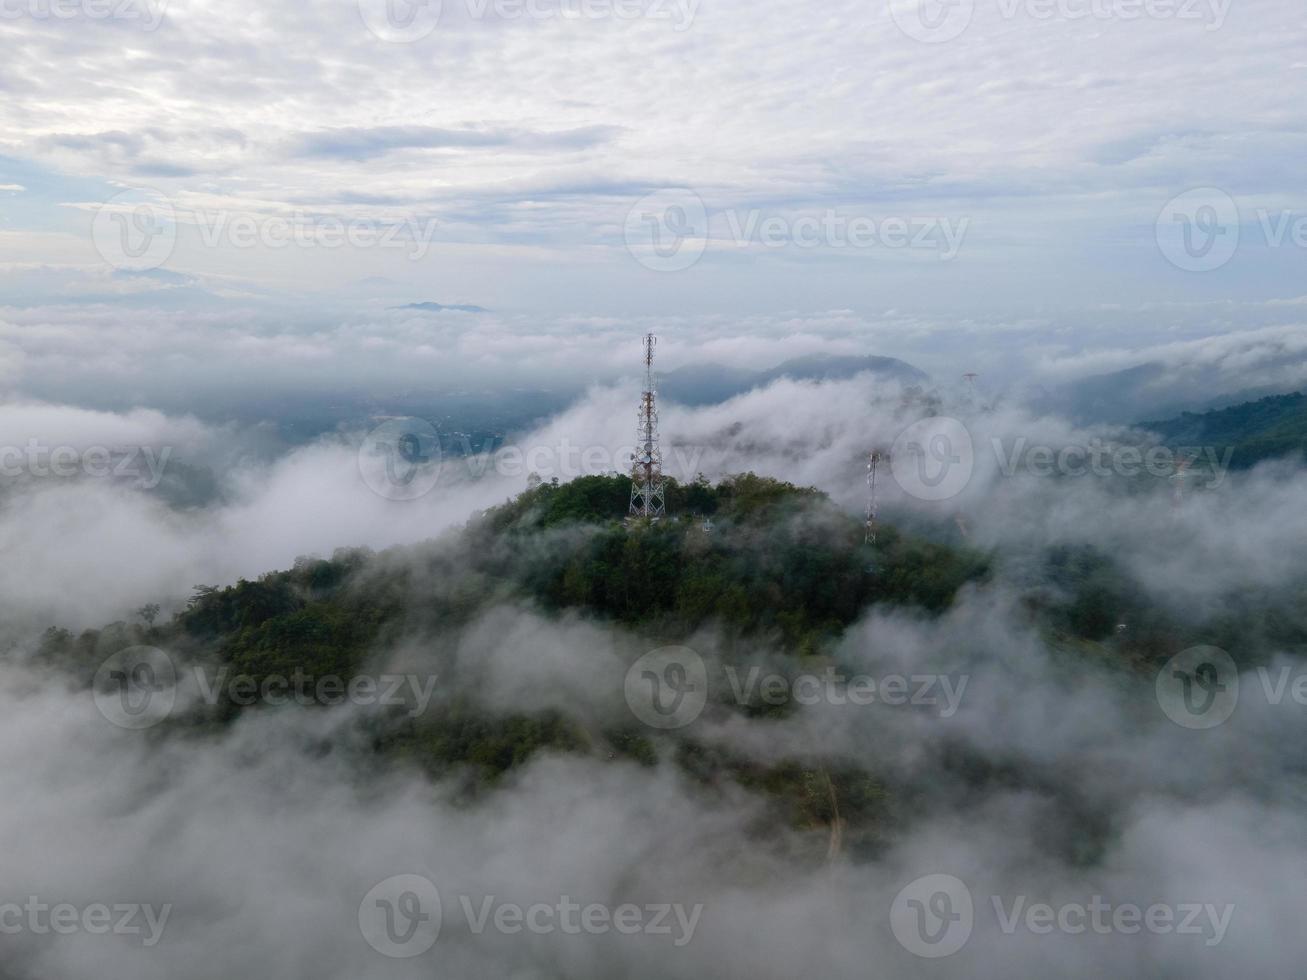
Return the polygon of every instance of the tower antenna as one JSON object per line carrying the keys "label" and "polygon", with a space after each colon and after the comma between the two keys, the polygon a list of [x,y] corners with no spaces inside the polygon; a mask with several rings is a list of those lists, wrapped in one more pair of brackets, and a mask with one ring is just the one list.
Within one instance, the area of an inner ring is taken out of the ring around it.
{"label": "tower antenna", "polygon": [[866,529],[865,544],[876,544],[876,521],[878,509],[877,484],[877,472],[878,466],[886,457],[879,451],[874,451],[869,454],[867,468],[867,482],[868,490],[866,516]]}
{"label": "tower antenna", "polygon": [[662,460],[659,441],[653,361],[656,337],[650,332],[644,338],[645,381],[639,409],[636,445],[636,451],[632,456],[632,484],[629,516],[656,520],[665,515],[664,482],[662,471]]}

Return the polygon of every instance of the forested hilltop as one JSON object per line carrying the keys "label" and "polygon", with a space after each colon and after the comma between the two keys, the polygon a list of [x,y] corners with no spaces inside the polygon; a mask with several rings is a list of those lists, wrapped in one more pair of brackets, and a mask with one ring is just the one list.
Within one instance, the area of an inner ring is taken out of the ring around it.
{"label": "forested hilltop", "polygon": [[1230,452],[1230,465],[1237,469],[1246,469],[1261,461],[1307,452],[1307,396],[1300,392],[1273,396],[1203,413],[1186,412],[1174,419],[1144,423],[1142,427],[1160,434],[1168,445],[1214,446]]}
{"label": "forested hilltop", "polygon": [[[667,762],[711,793],[734,787],[758,795],[773,819],[826,840],[837,827],[840,848],[874,848],[932,800],[930,767],[909,779],[872,758],[818,745],[760,763],[691,727],[675,732],[654,731],[625,711],[571,711],[566,701],[540,710],[484,696],[453,651],[499,610],[520,610],[544,623],[581,623],[634,655],[681,642],[702,649],[715,665],[752,663],[763,651],[785,670],[815,673],[843,668],[852,627],[874,610],[928,623],[947,614],[964,590],[994,590],[997,556],[881,526],[874,544],[865,543],[863,524],[817,491],[745,473],[718,484],[668,482],[666,521],[628,525],[629,479],[589,476],[567,484],[545,483],[472,519],[465,528],[424,544],[378,552],[349,548],[225,588],[198,586],[187,608],[165,624],[147,607],[137,618],[78,635],[51,627],[37,658],[88,683],[105,658],[126,647],[145,644],[165,651],[175,662],[262,681],[271,677],[359,677],[394,664],[397,650],[440,665],[441,693],[422,714],[401,710],[371,714],[347,750],[368,776],[414,769],[435,780],[452,780],[469,802],[489,793],[541,751],[583,754],[604,762],[650,766]],[[1051,548],[1037,558],[1037,572],[1019,600],[1020,614],[1072,670],[1107,672],[1147,689],[1147,672],[1197,636],[1221,638],[1259,621],[1266,596],[1237,596],[1207,623],[1180,623],[1142,602],[1135,584],[1106,557],[1089,549]],[[1077,810],[1082,806],[1038,772],[981,759],[945,740],[932,763],[979,790],[1017,779]],[[216,700],[186,707],[143,738],[213,738],[246,712],[280,710],[243,702],[224,691]],[[804,710],[790,698],[726,697],[726,683],[712,683],[714,716],[778,724]],[[1274,642],[1305,642],[1300,618],[1280,616],[1259,626]],[[583,674],[592,655],[597,679],[606,663],[579,642],[570,654]],[[502,658],[538,657],[528,632]],[[620,673],[612,701],[621,706]]]}

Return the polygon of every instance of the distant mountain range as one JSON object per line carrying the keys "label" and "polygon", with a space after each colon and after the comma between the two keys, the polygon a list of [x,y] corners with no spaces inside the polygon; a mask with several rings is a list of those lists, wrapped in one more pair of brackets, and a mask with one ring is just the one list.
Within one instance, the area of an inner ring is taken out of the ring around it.
{"label": "distant mountain range", "polygon": [[1157,434],[1170,446],[1211,446],[1223,450],[1228,447],[1233,449],[1230,464],[1234,468],[1247,468],[1262,460],[1280,457],[1296,452],[1307,453],[1307,394],[1295,393],[1273,396],[1203,413],[1186,412],[1171,420],[1142,423],[1141,427]]}
{"label": "distant mountain range", "polygon": [[691,406],[714,404],[783,378],[798,380],[835,380],[849,378],[861,373],[870,372],[891,380],[908,384],[919,384],[929,381],[929,376],[908,363],[894,358],[874,356],[847,356],[816,354],[788,360],[770,369],[750,370],[712,363],[689,366],[660,375],[659,393],[668,400]]}
{"label": "distant mountain range", "polygon": [[[1038,411],[1060,415],[1079,423],[1131,424],[1141,418],[1168,418],[1184,412],[1204,412],[1243,404],[1269,396],[1289,394],[1301,386],[1300,382],[1274,386],[1250,387],[1229,391],[1228,381],[1213,368],[1172,369],[1159,362],[1149,362],[1122,370],[1088,377],[1049,389],[1041,389],[1029,397],[1030,405]],[[1204,391],[1223,392],[1218,395],[1203,396]]]}

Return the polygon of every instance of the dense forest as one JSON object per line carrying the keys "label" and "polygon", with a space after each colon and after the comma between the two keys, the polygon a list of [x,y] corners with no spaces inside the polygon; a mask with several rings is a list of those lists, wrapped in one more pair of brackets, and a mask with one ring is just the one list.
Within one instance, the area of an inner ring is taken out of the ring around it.
{"label": "dense forest", "polygon": [[1231,450],[1230,466],[1236,469],[1247,469],[1261,461],[1304,452],[1307,448],[1307,394],[1293,393],[1265,398],[1203,413],[1187,412],[1176,418],[1165,421],[1144,423],[1143,427],[1160,435],[1166,444],[1172,446],[1209,446]]}
{"label": "dense forest", "polygon": [[[167,622],[156,622],[158,607],[145,607],[132,620],[76,635],[53,626],[45,635],[38,658],[89,683],[98,665],[118,649],[143,644],[166,650],[178,663],[199,664],[259,681],[272,676],[353,677],[375,668],[379,652],[411,644],[446,651],[492,607],[526,608],[550,621],[577,616],[652,647],[689,641],[707,629],[725,660],[771,649],[800,671],[833,665],[841,636],[870,609],[902,609],[927,619],[948,611],[963,589],[988,589],[1000,557],[882,526],[873,545],[865,542],[863,524],[816,491],[745,473],[717,484],[668,482],[668,520],[627,523],[630,483],[621,477],[586,477],[567,484],[544,483],[435,541],[383,552],[347,549],[225,588],[197,586],[187,608]],[[880,771],[874,760],[815,752],[761,766],[687,732],[652,733],[627,715],[596,724],[561,711],[517,711],[487,706],[465,688],[416,717],[401,711],[370,717],[366,733],[367,772],[414,766],[434,779],[454,779],[469,800],[491,792],[520,765],[542,751],[589,754],[597,760],[651,765],[668,759],[710,791],[730,784],[768,800],[775,820],[821,832],[838,825],[844,848],[874,848],[930,799],[929,784],[913,785]],[[1019,605],[1071,670],[1105,671],[1145,691],[1159,662],[1201,637],[1247,651],[1276,644],[1307,648],[1307,623],[1283,614],[1282,596],[1235,595],[1204,622],[1180,622],[1145,601],[1136,583],[1107,557],[1091,548],[1052,547],[1037,558]],[[173,715],[151,738],[205,738],[254,708],[229,697]],[[977,784],[1011,781],[1015,771],[946,747],[934,764]],[[780,719],[799,709],[793,703],[726,703],[714,709]],[[1020,779],[1038,788],[1041,774],[1025,766]]]}

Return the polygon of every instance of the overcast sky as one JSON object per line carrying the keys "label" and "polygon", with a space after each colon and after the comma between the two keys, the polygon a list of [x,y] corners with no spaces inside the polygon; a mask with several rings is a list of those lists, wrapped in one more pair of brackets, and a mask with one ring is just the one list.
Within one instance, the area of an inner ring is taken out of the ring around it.
{"label": "overcast sky", "polygon": [[[1307,12],[1294,0],[928,0],[840,0],[814,7],[764,0],[446,0],[440,10],[369,0],[278,6],[240,0],[6,0],[1,18],[0,251],[17,302],[200,288],[214,301],[285,299],[465,302],[525,314],[748,313],[849,309],[1024,313],[1114,303],[1287,299],[1299,294],[1307,251],[1290,231],[1271,246],[1280,211],[1307,207],[1301,163],[1307,150]],[[1173,196],[1210,187],[1233,198],[1242,224],[1237,254],[1205,273],[1178,268],[1157,244],[1156,224]],[[112,211],[144,203],[166,209],[178,232],[158,275],[125,283],[92,241],[93,218],[108,200]],[[328,247],[333,219],[400,229],[389,243]],[[313,226],[304,243],[267,247],[270,218]],[[653,250],[651,219],[665,235],[688,229],[687,247],[669,262]]]}

